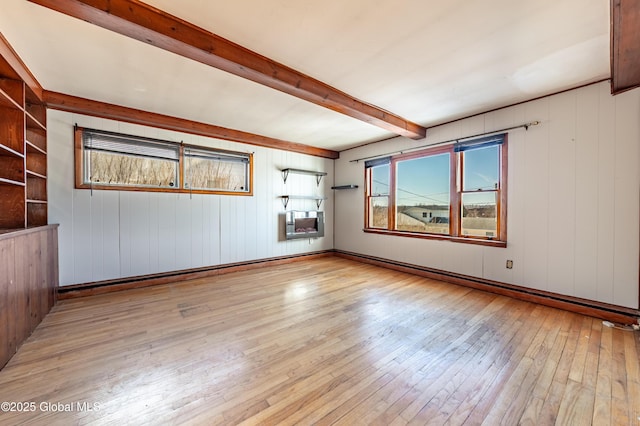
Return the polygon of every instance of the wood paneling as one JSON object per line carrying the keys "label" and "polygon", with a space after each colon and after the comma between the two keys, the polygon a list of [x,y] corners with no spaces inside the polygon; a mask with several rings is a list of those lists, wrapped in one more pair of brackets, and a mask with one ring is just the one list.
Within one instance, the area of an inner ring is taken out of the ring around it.
{"label": "wood paneling", "polygon": [[[278,241],[278,216],[284,209],[278,195],[287,194],[280,169],[285,167],[300,166],[331,173],[318,186],[314,178],[300,179],[292,190],[329,197],[333,165],[330,159],[278,150],[257,147],[254,155],[256,191],[252,197],[234,197],[193,194],[154,193],[118,191],[78,190],[73,188],[73,169],[69,167],[52,167],[49,171],[49,197],[50,221],[61,224],[60,239],[61,285],[98,281],[239,262],[333,249],[333,234],[326,225],[326,236],[317,240]],[[49,154],[55,164],[72,164],[74,153],[70,143],[74,124],[137,135],[237,151],[245,151],[251,147],[236,143],[141,126],[58,111],[49,111]],[[323,203],[326,221],[330,220],[333,210],[332,199]],[[296,208],[310,207],[301,203]]]}
{"label": "wood paneling", "polygon": [[[575,294],[574,268],[575,262],[575,256],[566,256],[565,253],[575,253],[575,219],[578,215],[575,208],[576,172],[576,153],[578,141],[576,139],[576,101],[577,91],[565,93],[549,98],[549,116],[554,118],[549,121],[548,182],[548,198],[546,202],[548,207],[545,211],[548,225],[548,242],[546,250],[548,270],[547,285],[547,290],[565,294]],[[566,218],[572,218],[571,223],[567,222]]]}
{"label": "wood paneling", "polygon": [[59,302],[32,337],[0,373],[0,400],[97,404],[98,410],[3,412],[6,424],[101,424],[105,423],[318,425],[395,424],[634,424],[638,415],[640,343],[634,333],[604,327],[598,319],[344,259],[325,257],[302,262],[268,267],[202,279]]}
{"label": "wood paneling", "polygon": [[597,201],[593,199],[598,192],[598,172],[599,168],[598,143],[598,109],[590,106],[599,104],[600,92],[598,86],[591,86],[577,93],[576,123],[575,176],[575,182],[581,182],[575,188],[575,212],[580,214],[575,214],[575,261],[574,265],[575,287],[574,294],[579,297],[594,300],[598,298],[597,291],[598,233],[593,231],[593,224],[598,222],[598,210]]}
{"label": "wood paneling", "polygon": [[[465,136],[466,131],[488,131],[538,120],[540,125],[509,132],[509,163],[508,240],[506,248],[482,247],[462,247],[442,241],[412,241],[408,238],[362,233],[362,224],[354,223],[353,217],[363,217],[364,213],[361,192],[352,192],[336,204],[336,249],[389,259],[555,293],[636,309],[640,306],[639,270],[640,164],[640,91],[632,90],[612,97],[605,81],[596,84],[477,116],[469,123],[463,120],[430,129],[427,144]],[[397,139],[343,152],[336,162],[336,178],[355,183],[362,182],[363,165],[348,160],[394,151],[401,144],[411,142]],[[515,261],[512,271],[505,268],[506,259]]]}
{"label": "wood paneling", "polygon": [[426,128],[380,108],[357,99],[329,85],[196,26],[160,10],[136,0],[113,0],[107,3],[91,0],[30,0],[33,2],[124,35],[250,80],[390,131],[394,133],[415,139],[425,138]]}
{"label": "wood paneling", "polygon": [[15,262],[15,240],[5,238],[0,240],[0,271],[4,271],[0,276],[0,366],[4,365],[16,351],[16,335],[15,318],[17,318],[17,304],[15,303],[16,291],[15,287],[16,283]]}
{"label": "wood paneling", "polygon": [[57,250],[57,225],[50,225],[45,227],[33,228],[26,230],[0,234],[0,367],[4,366],[20,346],[30,335],[55,304],[54,292],[58,285]]}
{"label": "wood paneling", "polygon": [[74,113],[104,118],[123,122],[149,126],[191,134],[237,142],[258,146],[289,151],[327,158],[338,158],[340,154],[336,151],[313,147],[298,143],[285,141],[269,137],[213,125],[130,108],[49,91],[44,91],[44,97],[48,108]]}
{"label": "wood paneling", "polygon": [[63,300],[116,292],[120,291],[161,285],[181,281],[210,277],[242,271],[252,270],[277,265],[287,265],[291,263],[304,261],[332,255],[332,251],[288,256],[231,264],[225,264],[202,268],[197,268],[186,270],[173,270],[166,273],[162,273],[131,277],[122,279],[63,286],[57,289],[57,299]]}
{"label": "wood paneling", "polygon": [[612,77],[611,88],[612,93],[616,94],[640,86],[640,3],[635,0],[611,0],[611,73]]}
{"label": "wood paneling", "polygon": [[[614,231],[615,246],[614,257],[613,303],[618,304],[633,303],[639,303],[638,278],[640,251],[638,244],[629,245],[629,240],[637,241],[640,234],[640,215],[638,207],[640,203],[640,167],[639,163],[640,155],[640,105],[637,94],[640,90],[631,91],[616,95],[615,136],[616,140],[615,153],[615,209],[611,213],[615,224]],[[626,123],[635,123],[635,126],[630,126]],[[636,283],[635,288],[628,283]]]}

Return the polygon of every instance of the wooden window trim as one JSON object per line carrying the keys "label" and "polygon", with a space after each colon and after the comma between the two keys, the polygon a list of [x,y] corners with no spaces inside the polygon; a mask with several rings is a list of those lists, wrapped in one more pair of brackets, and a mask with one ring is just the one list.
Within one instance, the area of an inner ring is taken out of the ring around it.
{"label": "wooden window trim", "polygon": [[[253,196],[254,184],[253,153],[241,153],[227,150],[180,143],[178,171],[179,175],[179,186],[172,188],[119,185],[92,184],[84,182],[83,176],[84,168],[83,154],[82,135],[85,128],[76,126],[74,130],[74,141],[75,189],[130,191],[139,192],[155,192],[176,193],[199,194],[227,195],[240,196]],[[212,152],[240,154],[248,156],[249,161],[248,165],[249,181],[249,191],[241,192],[197,189],[184,188],[184,148],[190,148],[204,150],[211,150]]]}
{"label": "wooden window trim", "polygon": [[[462,180],[464,171],[461,164],[462,156],[455,152],[453,145],[430,148],[410,153],[393,156],[390,161],[388,223],[388,229],[368,227],[370,218],[368,209],[370,196],[368,191],[371,187],[371,174],[365,169],[365,222],[364,232],[373,234],[398,236],[431,240],[437,240],[504,248],[507,247],[507,208],[508,134],[505,134],[501,147],[499,159],[499,181],[497,205],[498,212],[497,223],[497,238],[486,238],[475,236],[461,236],[461,224]],[[396,221],[396,166],[398,162],[413,159],[442,154],[443,153],[450,153],[450,185],[449,222],[449,235],[434,234],[395,230]]]}

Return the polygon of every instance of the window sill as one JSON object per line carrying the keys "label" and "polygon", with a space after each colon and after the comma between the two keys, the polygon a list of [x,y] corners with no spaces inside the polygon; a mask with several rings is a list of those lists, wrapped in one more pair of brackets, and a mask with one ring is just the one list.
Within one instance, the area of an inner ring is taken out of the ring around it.
{"label": "window sill", "polygon": [[93,184],[81,183],[83,184],[76,184],[75,189],[106,190],[125,191],[148,192],[181,193],[186,194],[204,194],[223,195],[246,196],[253,196],[252,191],[243,192],[216,190],[207,190],[193,189],[193,190],[175,187],[156,187],[117,185],[106,185],[97,183]]}
{"label": "window sill", "polygon": [[389,235],[406,237],[423,239],[434,240],[449,241],[459,243],[479,245],[502,248],[507,248],[507,241],[482,239],[467,237],[456,237],[444,235],[428,234],[424,234],[412,232],[398,231],[394,231],[379,229],[365,228],[362,232],[383,235]]}

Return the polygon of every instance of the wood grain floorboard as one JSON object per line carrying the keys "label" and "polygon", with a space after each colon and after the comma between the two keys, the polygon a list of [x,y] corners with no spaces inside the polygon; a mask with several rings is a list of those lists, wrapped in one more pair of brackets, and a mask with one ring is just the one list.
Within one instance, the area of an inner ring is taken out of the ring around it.
{"label": "wood grain floorboard", "polygon": [[0,412],[0,425],[141,424],[260,425],[464,425],[640,424],[640,334],[605,327],[597,319],[332,256],[158,286],[60,301],[0,373],[0,401],[35,403],[16,411]]}

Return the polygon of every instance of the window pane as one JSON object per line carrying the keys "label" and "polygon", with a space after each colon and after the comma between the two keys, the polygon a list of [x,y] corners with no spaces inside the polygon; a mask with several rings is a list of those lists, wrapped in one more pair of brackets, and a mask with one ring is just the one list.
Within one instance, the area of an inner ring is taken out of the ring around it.
{"label": "window pane", "polygon": [[499,175],[499,157],[500,147],[497,145],[488,147],[468,150],[463,153],[463,191],[492,190],[498,189]]}
{"label": "window pane", "polygon": [[380,166],[373,167],[370,169],[371,177],[371,188],[370,195],[389,195],[390,166],[388,164]]}
{"label": "window pane", "polygon": [[380,196],[376,197],[369,197],[369,222],[368,227],[373,228],[377,228],[388,229],[389,224],[388,217],[388,196]]}
{"label": "window pane", "polygon": [[239,192],[246,192],[249,190],[248,183],[248,162],[240,161],[230,161],[214,158],[207,158],[192,156],[186,156],[184,175],[185,183],[185,188],[197,189],[216,190]]}
{"label": "window pane", "polygon": [[488,192],[466,193],[462,193],[462,209],[461,232],[463,236],[471,236],[491,238],[497,238],[497,192],[493,191]]}
{"label": "window pane", "polygon": [[396,174],[396,230],[444,234],[449,234],[450,172],[450,153],[436,155],[397,162]]}
{"label": "window pane", "polygon": [[178,161],[129,155],[110,152],[91,150],[86,150],[85,155],[87,176],[84,180],[89,183],[108,185],[119,185],[161,187],[176,187],[178,179]]}

